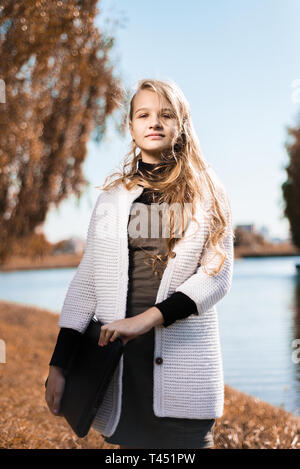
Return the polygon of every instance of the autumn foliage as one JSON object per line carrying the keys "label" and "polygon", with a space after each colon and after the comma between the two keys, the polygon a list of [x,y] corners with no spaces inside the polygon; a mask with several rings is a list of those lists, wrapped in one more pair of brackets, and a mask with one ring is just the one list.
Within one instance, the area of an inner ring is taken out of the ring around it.
{"label": "autumn foliage", "polygon": [[289,158],[289,163],[286,168],[287,176],[287,180],[282,185],[282,190],[285,203],[284,214],[287,218],[289,220],[291,236],[293,243],[300,249],[300,114],[299,116],[299,123],[294,127],[290,127],[287,129],[288,133],[288,139],[285,145]]}
{"label": "autumn foliage", "polygon": [[94,23],[96,14],[100,11],[96,8],[97,0],[72,0],[51,2],[40,0],[8,0],[0,5],[0,79],[5,82],[5,102],[0,105],[0,262],[10,255],[12,246],[34,232],[45,220],[48,209],[53,205],[57,206],[71,194],[80,196],[87,183],[82,171],[82,166],[87,154],[87,143],[93,130],[96,140],[100,141],[105,131],[107,118],[122,101],[122,89],[119,78],[114,77],[109,55],[115,41],[97,29]]}

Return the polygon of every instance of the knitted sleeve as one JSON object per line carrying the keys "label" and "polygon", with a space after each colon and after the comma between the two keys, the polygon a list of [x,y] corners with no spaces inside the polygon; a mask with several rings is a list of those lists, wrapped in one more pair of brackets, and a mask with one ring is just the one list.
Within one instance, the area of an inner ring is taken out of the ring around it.
{"label": "knitted sleeve", "polygon": [[191,314],[198,315],[197,307],[194,301],[182,292],[175,292],[166,299],[161,302],[154,305],[160,310],[164,318],[163,326],[167,327],[172,324],[177,320],[186,318]]}
{"label": "knitted sleeve", "polygon": [[[186,295],[180,292],[175,292],[168,299],[154,305],[159,308],[163,315],[164,319],[163,327],[167,327],[179,319],[183,319],[191,314],[198,314],[195,302]],[[57,366],[64,369],[67,367],[68,361],[73,352],[79,344],[82,334],[76,330],[62,327],[59,332],[53,354],[49,363],[50,366]]]}
{"label": "knitted sleeve", "polygon": [[96,297],[94,277],[93,250],[93,240],[95,235],[96,225],[96,212],[99,202],[101,194],[100,194],[95,205],[89,224],[85,249],[81,261],[69,286],[63,305],[58,324],[61,327],[71,328],[83,333],[87,327],[94,314],[96,305]]}
{"label": "knitted sleeve", "polygon": [[213,276],[207,274],[201,265],[201,260],[204,256],[211,260],[205,266],[208,270],[219,265],[220,260],[219,256],[215,256],[215,251],[209,247],[204,249],[201,254],[200,265],[195,273],[185,281],[181,285],[177,287],[175,291],[184,293],[194,300],[197,306],[198,313],[201,314],[210,309],[228,293],[231,287],[233,271],[233,258],[234,256],[233,241],[232,218],[230,204],[225,190],[222,185],[221,198],[225,201],[227,224],[226,234],[223,240],[223,248],[226,254],[225,260],[221,269],[217,275]]}

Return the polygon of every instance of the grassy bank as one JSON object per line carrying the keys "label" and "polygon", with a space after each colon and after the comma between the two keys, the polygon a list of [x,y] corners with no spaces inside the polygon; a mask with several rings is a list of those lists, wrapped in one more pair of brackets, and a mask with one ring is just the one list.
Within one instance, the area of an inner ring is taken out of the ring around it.
{"label": "grassy bank", "polygon": [[82,254],[59,254],[57,255],[46,255],[42,257],[38,256],[34,258],[26,257],[19,257],[15,256],[8,259],[4,264],[0,264],[0,271],[4,272],[24,270],[38,269],[61,268],[77,267],[82,257]]}
{"label": "grassy bank", "polygon": [[[0,301],[0,338],[6,342],[6,363],[0,363],[0,448],[118,448],[118,446],[106,444],[100,434],[92,429],[86,438],[77,438],[63,418],[51,414],[44,399],[44,383],[48,373],[48,364],[55,344],[58,331],[58,317],[47,310]],[[276,448],[280,449],[287,448],[300,449],[300,419],[292,414],[229,387],[225,385],[225,408],[223,417],[216,420],[215,433],[215,448]]]}

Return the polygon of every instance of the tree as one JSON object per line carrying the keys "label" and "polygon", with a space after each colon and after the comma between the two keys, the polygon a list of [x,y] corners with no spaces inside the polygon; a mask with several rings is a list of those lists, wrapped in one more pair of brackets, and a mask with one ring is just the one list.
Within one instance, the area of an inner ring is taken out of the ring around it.
{"label": "tree", "polygon": [[287,218],[289,220],[291,236],[293,243],[300,248],[300,124],[294,128],[288,128],[287,131],[290,137],[285,144],[285,147],[289,156],[289,165],[285,168],[287,173],[287,180],[282,185],[282,189],[285,206],[284,209],[284,214]]}
{"label": "tree", "polygon": [[88,184],[83,175],[82,166],[87,154],[87,143],[93,130],[98,143],[105,132],[107,118],[119,105],[123,97],[120,79],[113,76],[113,68],[108,55],[114,44],[113,38],[100,32],[94,25],[95,16],[100,11],[96,8],[97,0],[60,0],[49,2],[42,0],[7,0],[0,8],[0,79],[5,81],[6,102],[0,104],[0,262],[11,254],[11,247],[15,241],[26,237],[44,222],[48,210],[53,203],[56,207],[72,193],[79,197]]}

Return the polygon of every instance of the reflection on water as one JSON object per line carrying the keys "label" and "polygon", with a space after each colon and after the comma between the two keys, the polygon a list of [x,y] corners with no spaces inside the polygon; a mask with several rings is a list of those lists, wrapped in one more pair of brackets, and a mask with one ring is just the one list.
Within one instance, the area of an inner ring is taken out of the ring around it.
{"label": "reflection on water", "polygon": [[[300,262],[300,257],[294,257],[239,259],[235,260],[233,284],[229,295],[220,302],[218,307],[225,382],[234,387],[275,405],[280,405],[289,411],[300,414],[300,364],[295,362],[295,353],[296,349],[293,345],[293,341],[300,338],[300,288],[294,263]],[[300,348],[297,359],[300,362]]]}
{"label": "reflection on water", "polygon": [[[300,344],[298,355],[292,341],[300,338],[300,281],[296,275],[295,262],[300,263],[300,257],[291,257],[240,259],[235,260],[233,284],[230,293],[218,303],[218,307],[225,383],[240,390],[292,412],[300,415]],[[7,300],[35,305],[49,309],[59,313],[69,284],[76,269],[75,268],[57,269],[0,273],[0,298]]]}

